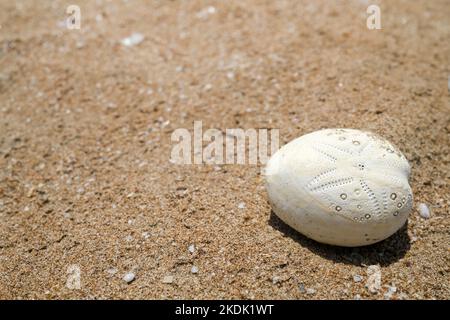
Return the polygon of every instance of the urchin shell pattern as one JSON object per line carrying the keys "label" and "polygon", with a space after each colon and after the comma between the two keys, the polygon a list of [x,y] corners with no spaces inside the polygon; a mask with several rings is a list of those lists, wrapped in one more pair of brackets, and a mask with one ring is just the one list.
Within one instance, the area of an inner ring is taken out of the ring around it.
{"label": "urchin shell pattern", "polygon": [[410,167],[404,155],[392,144],[375,134],[352,129],[324,129],[305,135],[290,142],[275,153],[268,162],[265,173],[268,195],[274,212],[285,222],[299,232],[319,242],[349,247],[367,245],[383,240],[393,234],[405,223],[412,208],[413,198],[409,183]]}

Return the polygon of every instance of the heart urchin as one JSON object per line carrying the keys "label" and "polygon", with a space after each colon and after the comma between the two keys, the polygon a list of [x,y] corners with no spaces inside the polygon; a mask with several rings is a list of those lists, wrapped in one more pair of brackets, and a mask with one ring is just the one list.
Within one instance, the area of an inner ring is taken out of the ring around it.
{"label": "heart urchin", "polygon": [[296,139],[284,146],[271,157],[266,169],[266,175],[268,195],[274,211],[282,220],[299,232],[319,242],[344,246],[359,246],[371,244],[382,240],[393,234],[405,223],[412,206],[412,192],[408,182],[410,167],[404,155],[388,141],[374,134],[350,129],[325,129],[308,134]]}

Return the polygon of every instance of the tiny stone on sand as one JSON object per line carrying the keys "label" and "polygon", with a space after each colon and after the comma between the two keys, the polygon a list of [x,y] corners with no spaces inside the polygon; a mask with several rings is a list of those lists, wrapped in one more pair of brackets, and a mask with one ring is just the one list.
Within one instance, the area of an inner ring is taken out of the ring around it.
{"label": "tiny stone on sand", "polygon": [[136,45],[137,45],[143,41],[145,36],[140,33],[133,33],[132,35],[121,40],[122,45],[129,47]]}
{"label": "tiny stone on sand", "polygon": [[170,284],[173,283],[174,277],[170,275],[168,276],[164,276],[163,280],[161,281],[166,284]]}
{"label": "tiny stone on sand", "polygon": [[418,207],[419,213],[421,217],[425,219],[429,219],[431,217],[431,213],[429,207],[424,203],[420,203]]}
{"label": "tiny stone on sand", "polygon": [[196,245],[193,244],[189,245],[188,250],[190,253],[194,253],[195,251],[195,246]]}
{"label": "tiny stone on sand", "polygon": [[388,286],[388,290],[387,291],[384,295],[384,298],[389,300],[390,299],[391,299],[394,294],[395,292],[396,294],[397,288],[394,286]]}
{"label": "tiny stone on sand", "polygon": [[209,6],[200,11],[196,14],[197,18],[202,19],[204,19],[208,17],[208,16],[216,13],[216,8],[212,6]]}
{"label": "tiny stone on sand", "polygon": [[306,291],[304,284],[300,283],[302,284],[299,284],[298,289],[299,287],[299,291],[302,293],[305,293]]}
{"label": "tiny stone on sand", "polygon": [[312,295],[316,293],[316,290],[312,288],[308,288],[307,287],[306,292],[308,295]]}
{"label": "tiny stone on sand", "polygon": [[367,268],[367,274],[368,278],[366,284],[367,289],[373,294],[377,293],[381,288],[381,268],[377,265],[372,265]]}
{"label": "tiny stone on sand", "polygon": [[195,274],[198,273],[199,270],[197,266],[192,266],[191,271],[191,273]]}
{"label": "tiny stone on sand", "polygon": [[354,275],[353,278],[354,281],[357,282],[361,282],[362,280],[362,276],[358,275]]}
{"label": "tiny stone on sand", "polygon": [[107,271],[109,275],[113,276],[114,275],[119,271],[115,268],[109,268]]}
{"label": "tiny stone on sand", "polygon": [[135,274],[133,272],[129,272],[124,275],[123,280],[128,283],[130,283],[134,281],[135,279]]}
{"label": "tiny stone on sand", "polygon": [[244,209],[246,206],[244,202],[242,202],[238,204],[238,208],[240,209]]}

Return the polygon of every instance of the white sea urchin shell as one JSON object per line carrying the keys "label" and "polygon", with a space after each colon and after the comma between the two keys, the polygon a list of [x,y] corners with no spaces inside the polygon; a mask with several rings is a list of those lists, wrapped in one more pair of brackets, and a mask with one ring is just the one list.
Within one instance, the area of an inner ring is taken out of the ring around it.
{"label": "white sea urchin shell", "polygon": [[275,153],[269,161],[265,172],[266,176],[268,194],[273,210],[283,221],[302,234],[319,242],[349,247],[367,245],[383,240],[397,231],[406,221],[411,210],[413,198],[411,189],[408,183],[410,167],[404,155],[388,141],[374,134],[351,129],[324,129],[305,135],[290,142]]}

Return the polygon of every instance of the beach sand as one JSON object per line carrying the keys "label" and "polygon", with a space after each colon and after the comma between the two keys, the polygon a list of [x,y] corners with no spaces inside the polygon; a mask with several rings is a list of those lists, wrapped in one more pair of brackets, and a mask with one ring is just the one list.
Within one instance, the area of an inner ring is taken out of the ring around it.
{"label": "beach sand", "polygon": [[[21,299],[113,298],[120,299],[450,299],[450,238],[449,204],[450,98],[448,84],[450,72],[450,7],[447,1],[374,1],[381,9],[381,30],[369,30],[366,25],[368,1],[76,1],[81,10],[81,29],[69,30],[65,25],[67,1],[1,1],[0,14],[0,298]],[[281,146],[300,135],[323,128],[352,128],[373,131],[397,145],[411,163],[415,206],[405,227],[382,243],[360,248],[341,248],[319,244],[290,229],[272,213],[264,186],[263,165],[177,165],[170,162],[172,132],[180,127],[192,131],[194,121],[202,121],[203,129],[252,128],[279,129]],[[372,294],[367,287],[370,270],[380,267],[381,284]],[[142,43],[125,47],[121,41],[135,32],[144,35]],[[433,210],[430,220],[419,217],[418,203],[425,203]],[[135,280],[128,283],[122,277],[133,271]]]}

